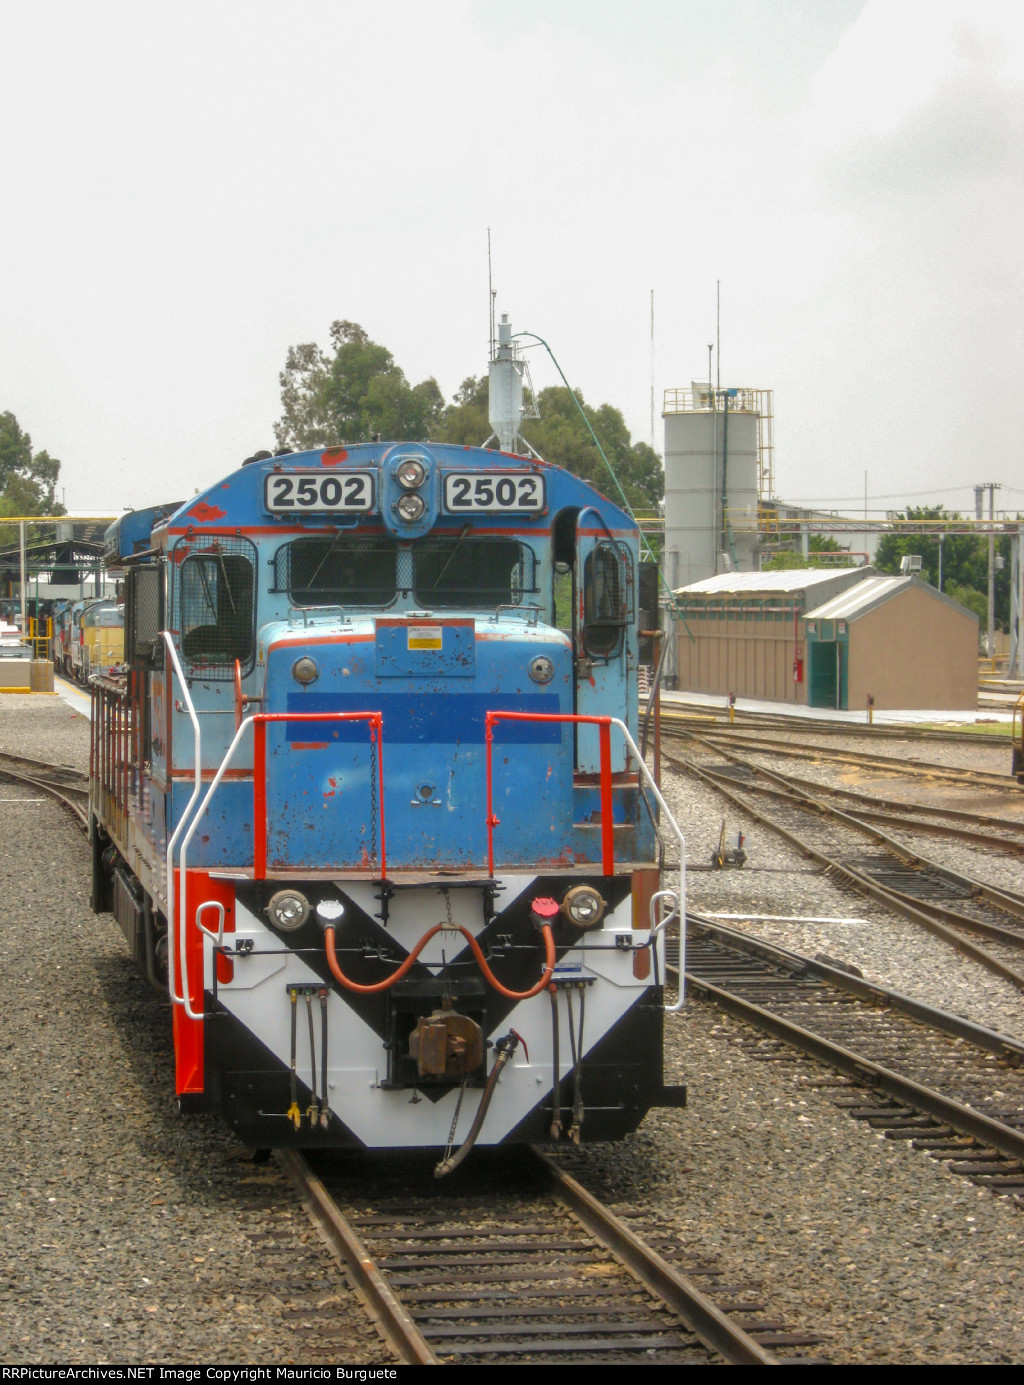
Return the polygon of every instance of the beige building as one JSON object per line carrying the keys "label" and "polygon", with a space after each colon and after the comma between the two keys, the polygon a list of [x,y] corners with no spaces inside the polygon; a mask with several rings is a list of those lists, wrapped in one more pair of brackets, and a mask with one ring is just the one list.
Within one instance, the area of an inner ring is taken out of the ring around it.
{"label": "beige building", "polygon": [[678,688],[687,690],[727,694],[831,708],[865,708],[869,693],[878,709],[971,709],[977,706],[978,620],[971,612],[916,578],[878,576],[869,568],[819,568],[776,572],[723,574],[678,590],[675,595],[681,620],[678,625]]}

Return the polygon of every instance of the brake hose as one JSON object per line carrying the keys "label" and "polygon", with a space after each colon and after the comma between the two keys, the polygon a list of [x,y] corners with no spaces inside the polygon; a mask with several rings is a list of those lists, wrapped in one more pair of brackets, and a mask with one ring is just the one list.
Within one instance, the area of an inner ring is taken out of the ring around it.
{"label": "brake hose", "polygon": [[552,1117],[549,1133],[552,1140],[559,1140],[562,1131],[560,1089],[560,1072],[558,994],[558,987],[552,983],[549,988],[552,1018],[552,1041],[553,1063],[552,1093],[553,1103]]}
{"label": "brake hose", "polygon": [[435,1178],[440,1179],[456,1169],[471,1151],[482,1127],[501,1072],[513,1055],[522,1038],[514,1029],[510,1033],[495,1042],[496,1057],[473,1122],[465,1140],[456,1152],[436,1165],[434,1171]]}
{"label": "brake hose", "polygon": [[[358,994],[375,994],[388,990],[409,972],[423,949],[433,936],[443,929],[451,928],[449,924],[437,924],[427,931],[397,969],[380,983],[362,984],[353,981],[344,974],[337,959],[334,925],[328,923],[325,927],[325,944],[327,960],[333,976],[345,988]],[[486,980],[500,994],[508,999],[521,1000],[533,997],[549,985],[556,963],[556,951],[551,924],[544,922],[541,928],[545,945],[545,970],[540,980],[531,988],[525,991],[514,991],[504,986],[494,975],[475,937],[465,927],[457,926],[457,930],[466,940]]]}

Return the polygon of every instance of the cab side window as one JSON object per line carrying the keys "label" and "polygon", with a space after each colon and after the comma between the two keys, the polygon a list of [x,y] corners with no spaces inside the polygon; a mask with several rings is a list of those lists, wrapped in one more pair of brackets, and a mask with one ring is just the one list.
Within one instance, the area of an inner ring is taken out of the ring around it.
{"label": "cab side window", "polygon": [[189,546],[178,561],[179,544],[175,551],[177,600],[175,606],[186,676],[220,681],[233,678],[235,661],[241,662],[243,675],[253,668],[255,653],[255,613],[256,555],[254,547],[244,539],[206,542],[202,548]]}
{"label": "cab side window", "polygon": [[620,653],[623,631],[633,618],[633,580],[631,559],[628,550],[622,545],[611,540],[598,543],[587,555],[584,565],[584,616],[583,639],[586,655],[599,658],[612,658]]}

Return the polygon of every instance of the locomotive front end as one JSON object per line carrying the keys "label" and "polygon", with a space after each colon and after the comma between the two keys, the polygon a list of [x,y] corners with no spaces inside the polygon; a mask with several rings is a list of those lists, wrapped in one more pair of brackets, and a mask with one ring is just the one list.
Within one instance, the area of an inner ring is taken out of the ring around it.
{"label": "locomotive front end", "polygon": [[172,614],[164,673],[152,679],[166,726],[165,917],[182,1104],[219,1111],[251,1146],[439,1147],[452,1168],[456,1147],[560,1137],[616,1138],[635,1128],[649,1107],[670,1099],[662,1084],[663,941],[660,932],[657,794],[636,751],[637,539],[632,521],[581,481],[538,461],[469,449],[396,443],[291,455],[251,464],[173,518],[166,535]]}

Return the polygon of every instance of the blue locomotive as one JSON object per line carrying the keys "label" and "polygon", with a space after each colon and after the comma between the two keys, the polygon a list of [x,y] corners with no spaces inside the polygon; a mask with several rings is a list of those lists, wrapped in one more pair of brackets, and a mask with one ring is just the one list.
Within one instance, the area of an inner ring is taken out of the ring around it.
{"label": "blue locomotive", "polygon": [[684,1099],[662,1081],[664,922],[681,907],[682,879],[663,890],[660,871],[666,839],[682,860],[682,840],[636,747],[638,634],[653,618],[639,609],[638,533],[633,519],[581,480],[538,459],[445,444],[379,443],[254,458],[187,503],[126,515],[107,532],[107,560],[124,574],[126,674],[94,680],[91,824],[94,909],[114,912],[138,965],[171,995],[177,1095],[183,1108],[218,1112],[251,1147],[437,1147],[451,1169],[471,1145],[570,1137],[617,1138],[634,1129],[650,1107]]}

